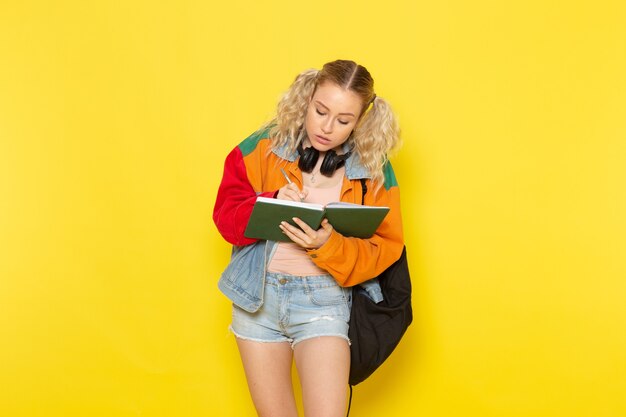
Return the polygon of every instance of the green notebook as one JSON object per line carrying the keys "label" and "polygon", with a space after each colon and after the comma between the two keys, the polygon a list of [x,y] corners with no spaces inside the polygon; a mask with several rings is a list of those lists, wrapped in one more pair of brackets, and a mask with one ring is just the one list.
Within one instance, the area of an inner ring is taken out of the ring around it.
{"label": "green notebook", "polygon": [[344,236],[364,238],[368,238],[372,236],[389,211],[389,207],[369,206],[340,202],[330,203],[325,206],[318,204],[299,202],[262,197],[258,197],[244,234],[246,237],[277,241],[291,242],[289,238],[283,234],[279,227],[282,220],[294,225],[292,218],[297,216],[312,228],[316,230],[320,227],[321,222],[326,217],[334,228]]}

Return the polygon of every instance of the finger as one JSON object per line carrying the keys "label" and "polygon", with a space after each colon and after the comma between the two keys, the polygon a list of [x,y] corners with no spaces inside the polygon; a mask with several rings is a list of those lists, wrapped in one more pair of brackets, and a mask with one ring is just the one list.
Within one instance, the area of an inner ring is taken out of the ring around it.
{"label": "finger", "polygon": [[305,245],[302,239],[297,233],[302,233],[300,230],[289,224],[285,222],[282,222],[279,226],[283,233],[291,240],[295,243],[301,246]]}
{"label": "finger", "polygon": [[299,196],[298,193],[293,190],[289,189],[286,189],[283,194],[282,197],[282,199],[295,201],[301,201]]}
{"label": "finger", "polygon": [[306,193],[302,191],[294,184],[290,184],[290,190],[295,201],[304,201],[304,199],[306,195]]}
{"label": "finger", "polygon": [[282,221],[280,225],[281,229],[290,233],[295,236],[299,235],[303,233],[297,226],[292,225],[286,221]]}
{"label": "finger", "polygon": [[296,217],[292,218],[292,219],[300,228],[303,232],[312,237],[315,237],[316,231],[313,229],[306,223],[300,219]]}
{"label": "finger", "polygon": [[302,194],[302,192],[296,184],[292,183],[293,184],[289,184],[288,186],[291,191],[299,196],[303,195]]}
{"label": "finger", "polygon": [[299,197],[297,193],[292,190],[288,190],[288,193],[286,194],[289,200],[295,201],[299,201]]}
{"label": "finger", "polygon": [[303,190],[300,191],[300,195],[301,201],[305,201],[304,200],[307,196],[308,195],[308,191],[303,189]]}
{"label": "finger", "polygon": [[333,228],[333,227],[327,219],[326,218],[322,221],[321,226],[324,230],[328,232],[332,232]]}
{"label": "finger", "polygon": [[292,183],[290,184],[288,184],[289,189],[297,196],[296,199],[302,201],[303,201],[306,196],[306,191],[300,190],[300,189],[296,184]]}
{"label": "finger", "polygon": [[309,229],[312,233],[310,234],[304,231],[299,227],[283,221],[281,224],[284,231],[289,232],[289,236],[293,236],[302,247],[307,247],[315,240],[317,233],[316,231],[312,229],[305,223],[301,220],[297,218],[293,218],[296,219],[301,223],[298,224]]}

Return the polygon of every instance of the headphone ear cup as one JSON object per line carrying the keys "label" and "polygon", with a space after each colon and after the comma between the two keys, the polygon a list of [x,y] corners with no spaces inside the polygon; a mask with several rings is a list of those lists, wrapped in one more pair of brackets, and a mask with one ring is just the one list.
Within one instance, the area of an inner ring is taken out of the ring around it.
{"label": "headphone ear cup", "polygon": [[338,158],[336,152],[332,150],[327,151],[320,168],[320,173],[325,176],[331,177],[335,171],[338,167],[338,164],[343,160],[340,158]]}
{"label": "headphone ear cup", "polygon": [[298,163],[300,170],[307,173],[311,172],[315,166],[318,160],[319,156],[319,151],[312,147],[307,148],[302,150],[298,149],[300,156]]}

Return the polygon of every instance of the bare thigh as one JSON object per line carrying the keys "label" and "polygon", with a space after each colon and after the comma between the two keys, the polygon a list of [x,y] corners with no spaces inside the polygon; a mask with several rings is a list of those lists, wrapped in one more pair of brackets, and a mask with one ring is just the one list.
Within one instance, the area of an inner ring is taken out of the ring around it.
{"label": "bare thigh", "polygon": [[289,342],[264,343],[236,338],[252,399],[259,417],[297,417],[297,410],[293,390],[291,375],[293,352]]}
{"label": "bare thigh", "polygon": [[347,392],[350,363],[350,352],[348,343],[344,338],[327,336],[305,340],[295,345],[294,351],[296,364],[302,386],[304,408],[306,417],[343,417],[346,411],[347,401]]}

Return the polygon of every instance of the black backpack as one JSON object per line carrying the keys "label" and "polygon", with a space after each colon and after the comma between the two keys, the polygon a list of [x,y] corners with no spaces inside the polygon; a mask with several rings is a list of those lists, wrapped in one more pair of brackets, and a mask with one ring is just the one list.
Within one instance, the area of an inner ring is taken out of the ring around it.
{"label": "black backpack", "polygon": [[[400,341],[412,321],[411,294],[412,290],[405,246],[400,258],[382,273],[378,277],[384,299],[380,304],[373,302],[362,287],[358,286],[353,287],[352,294],[352,304],[348,335],[351,342],[350,350],[351,360],[349,380],[350,388],[350,397],[348,407],[349,414],[352,397],[352,386],[357,385],[368,377],[388,358]],[[367,191],[365,180],[361,179],[362,191],[362,205]]]}
{"label": "black backpack", "polygon": [[379,304],[373,302],[362,287],[358,286],[353,287],[352,304],[349,329],[351,360],[349,382],[350,386],[359,384],[368,377],[388,358],[400,341],[412,320],[411,293],[411,285],[405,247],[400,258],[378,277],[384,298]]}

